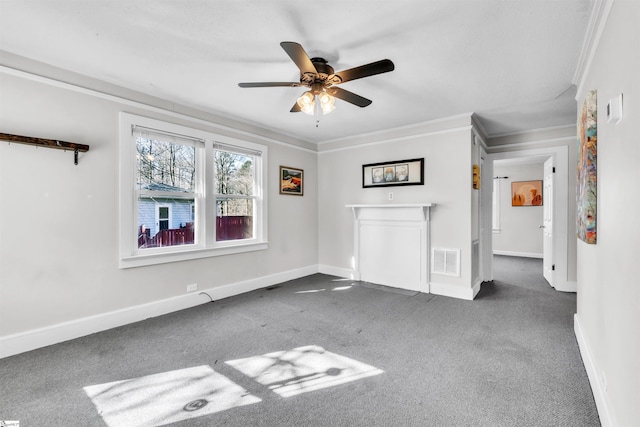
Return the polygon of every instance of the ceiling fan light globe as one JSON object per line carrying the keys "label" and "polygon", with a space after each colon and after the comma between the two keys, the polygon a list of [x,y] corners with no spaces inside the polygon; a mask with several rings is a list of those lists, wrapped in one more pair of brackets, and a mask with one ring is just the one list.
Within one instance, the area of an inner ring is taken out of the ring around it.
{"label": "ceiling fan light globe", "polygon": [[327,114],[334,110],[335,108],[335,98],[327,93],[325,92],[324,92],[319,95],[320,104],[323,112],[323,114]]}
{"label": "ceiling fan light globe", "polygon": [[301,111],[307,114],[312,115],[314,114],[314,105],[315,103],[313,94],[309,90],[300,96],[297,101],[298,106],[300,107]]}

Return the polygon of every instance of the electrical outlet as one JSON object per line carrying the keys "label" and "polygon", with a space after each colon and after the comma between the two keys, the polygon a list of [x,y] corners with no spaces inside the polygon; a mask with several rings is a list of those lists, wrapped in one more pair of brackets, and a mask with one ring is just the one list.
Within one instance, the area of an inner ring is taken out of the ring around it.
{"label": "electrical outlet", "polygon": [[393,192],[389,192],[388,195],[388,200],[393,200],[394,198]]}
{"label": "electrical outlet", "polygon": [[193,292],[197,290],[197,284],[195,283],[193,284],[191,284],[187,285],[187,292]]}

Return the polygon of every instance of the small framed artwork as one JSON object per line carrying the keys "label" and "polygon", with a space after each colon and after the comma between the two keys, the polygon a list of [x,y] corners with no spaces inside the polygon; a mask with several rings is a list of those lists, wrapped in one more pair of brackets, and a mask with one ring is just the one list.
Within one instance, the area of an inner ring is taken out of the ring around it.
{"label": "small framed artwork", "polygon": [[479,165],[475,164],[474,164],[472,170],[473,168],[473,178],[472,185],[473,189],[480,189],[481,183],[480,169]]}
{"label": "small framed artwork", "polygon": [[301,169],[284,166],[280,166],[280,189],[279,193],[287,195],[296,195],[301,196],[303,195],[304,181],[303,170]]}
{"label": "small framed artwork", "polygon": [[543,195],[542,190],[543,184],[543,180],[534,180],[530,181],[511,182],[512,206],[543,206]]}
{"label": "small framed artwork", "polygon": [[363,165],[363,177],[362,175],[363,188],[405,185],[424,185],[424,158],[419,159],[415,159],[387,162],[368,164]]}

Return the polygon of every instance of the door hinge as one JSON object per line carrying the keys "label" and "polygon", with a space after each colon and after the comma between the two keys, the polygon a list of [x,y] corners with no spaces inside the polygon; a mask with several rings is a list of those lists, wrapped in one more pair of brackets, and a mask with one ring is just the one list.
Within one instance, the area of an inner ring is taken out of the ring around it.
{"label": "door hinge", "polygon": [[551,270],[554,271],[555,271],[555,264],[553,265],[552,266]]}
{"label": "door hinge", "polygon": [[556,168],[554,167],[552,167],[552,173],[556,173]]}

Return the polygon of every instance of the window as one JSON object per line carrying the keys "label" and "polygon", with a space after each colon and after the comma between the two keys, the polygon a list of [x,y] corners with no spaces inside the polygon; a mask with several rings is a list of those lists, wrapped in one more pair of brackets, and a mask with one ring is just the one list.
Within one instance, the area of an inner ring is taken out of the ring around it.
{"label": "window", "polygon": [[191,207],[198,198],[198,181],[200,170],[196,167],[197,149],[203,146],[202,141],[156,131],[140,126],[133,126],[132,131],[136,149],[135,170],[135,187],[137,203],[138,249],[148,249],[152,248],[195,244],[194,222],[191,217]]}
{"label": "window", "polygon": [[500,178],[493,178],[492,208],[492,231],[495,233],[500,233]]}
{"label": "window", "polygon": [[267,147],[261,145],[121,112],[120,138],[120,267],[124,268],[266,249],[266,203],[263,192],[267,180],[263,166],[266,162]]}
{"label": "window", "polygon": [[261,154],[237,147],[216,143],[214,147],[215,192],[216,222],[216,242],[253,238],[254,232],[253,225],[254,211],[257,205],[253,202],[257,199],[257,189],[255,185],[255,176],[257,157]]}

